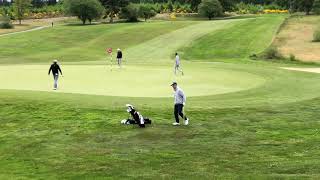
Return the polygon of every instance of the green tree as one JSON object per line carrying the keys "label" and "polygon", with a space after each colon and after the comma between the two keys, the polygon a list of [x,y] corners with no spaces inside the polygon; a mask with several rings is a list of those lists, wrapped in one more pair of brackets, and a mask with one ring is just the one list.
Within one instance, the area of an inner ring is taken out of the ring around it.
{"label": "green tree", "polygon": [[107,14],[110,18],[110,22],[112,23],[115,15],[120,12],[122,8],[124,8],[129,5],[129,0],[100,0],[101,4],[102,3],[106,10]]}
{"label": "green tree", "polygon": [[313,6],[314,0],[303,0],[302,2],[302,6],[303,6],[307,16],[308,15],[309,15],[311,11]]}
{"label": "green tree", "polygon": [[202,1],[199,5],[198,9],[199,13],[200,14],[204,16],[209,18],[210,21],[212,18],[222,16],[223,12],[223,8],[221,4],[218,0],[202,0]]}
{"label": "green tree", "polygon": [[128,22],[136,22],[138,21],[139,13],[139,7],[135,4],[130,3],[129,5],[124,8],[123,7],[120,14],[120,18],[127,19]]}
{"label": "green tree", "polygon": [[320,0],[315,0],[313,6],[313,13],[318,14],[316,15],[320,15]]}
{"label": "green tree", "polygon": [[87,20],[88,22],[89,20],[90,24],[93,19],[100,19],[104,12],[104,9],[100,2],[97,0],[65,0],[64,3],[64,8],[66,13],[75,16],[76,16],[83,22],[81,23],[85,24]]}
{"label": "green tree", "polygon": [[145,4],[141,4],[139,8],[139,16],[145,19],[146,22],[148,18],[149,20],[152,17],[156,16],[157,13],[155,11],[150,5]]}
{"label": "green tree", "polygon": [[173,8],[174,9],[172,1],[170,0],[169,2],[168,0],[167,7],[169,11],[169,12],[173,12]]}
{"label": "green tree", "polygon": [[21,22],[25,17],[25,15],[29,10],[31,6],[31,0],[14,0],[13,6],[16,19],[20,20],[19,21],[19,24],[21,24]]}

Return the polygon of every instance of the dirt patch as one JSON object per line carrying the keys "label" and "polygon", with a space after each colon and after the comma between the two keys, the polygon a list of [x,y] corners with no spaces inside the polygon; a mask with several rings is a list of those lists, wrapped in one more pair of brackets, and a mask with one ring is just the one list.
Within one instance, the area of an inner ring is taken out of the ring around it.
{"label": "dirt patch", "polygon": [[320,62],[320,43],[312,42],[313,38],[313,34],[316,29],[320,27],[320,16],[298,16],[290,18],[287,22],[283,27],[275,39],[274,45],[278,47],[280,52],[284,57],[288,57],[292,54],[298,59],[303,61]]}
{"label": "dirt patch", "polygon": [[283,69],[289,70],[300,71],[314,73],[320,73],[320,68],[291,68],[283,67]]}

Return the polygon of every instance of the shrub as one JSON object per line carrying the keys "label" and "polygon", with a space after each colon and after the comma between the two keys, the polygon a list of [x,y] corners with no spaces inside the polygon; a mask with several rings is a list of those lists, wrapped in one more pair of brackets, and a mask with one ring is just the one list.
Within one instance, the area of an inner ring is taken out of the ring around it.
{"label": "shrub", "polygon": [[67,14],[68,14],[76,16],[81,20],[84,25],[88,19],[91,25],[91,22],[92,20],[101,18],[101,17],[104,13],[104,8],[98,0],[65,0],[64,3],[65,10]]}
{"label": "shrub", "polygon": [[281,55],[276,47],[270,47],[264,51],[262,55],[262,58],[267,59],[281,59],[283,58],[282,55]]}
{"label": "shrub", "polygon": [[3,29],[10,29],[14,28],[13,23],[12,25],[10,18],[8,16],[4,16],[0,18],[0,28]]}
{"label": "shrub", "polygon": [[202,0],[198,7],[199,14],[201,14],[201,15],[209,18],[210,21],[212,18],[222,16],[223,12],[223,8],[221,4],[218,0]]}
{"label": "shrub", "polygon": [[132,4],[130,4],[121,10],[120,14],[120,18],[125,19],[127,19],[128,22],[136,22],[138,21],[139,13],[139,9],[138,5],[134,4],[130,3]]}
{"label": "shrub", "polygon": [[313,42],[320,42],[320,29],[318,29],[314,32],[313,37]]}
{"label": "shrub", "polygon": [[292,61],[297,61],[296,57],[294,56],[296,55],[290,54],[289,60]]}
{"label": "shrub", "polygon": [[320,15],[320,0],[315,0],[313,6],[313,13],[318,14],[316,15]]}

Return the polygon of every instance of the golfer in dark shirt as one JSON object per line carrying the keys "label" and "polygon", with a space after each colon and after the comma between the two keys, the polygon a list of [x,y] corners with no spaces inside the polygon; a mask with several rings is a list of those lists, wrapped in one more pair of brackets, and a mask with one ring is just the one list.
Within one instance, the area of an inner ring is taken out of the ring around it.
{"label": "golfer in dark shirt", "polygon": [[118,49],[117,52],[117,59],[119,67],[121,68],[122,63],[122,59],[123,55],[121,49]]}
{"label": "golfer in dark shirt", "polygon": [[52,72],[54,80],[54,90],[57,90],[58,86],[59,73],[59,71],[62,76],[62,72],[59,65],[58,66],[58,61],[56,60],[54,60],[52,66],[51,64],[48,74],[49,76],[52,70]]}

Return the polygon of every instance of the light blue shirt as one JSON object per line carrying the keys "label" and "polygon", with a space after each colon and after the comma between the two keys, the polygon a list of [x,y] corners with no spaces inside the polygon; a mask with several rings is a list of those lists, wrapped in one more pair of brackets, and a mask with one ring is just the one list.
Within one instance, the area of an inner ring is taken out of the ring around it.
{"label": "light blue shirt", "polygon": [[183,90],[178,87],[177,88],[177,89],[174,94],[174,103],[177,104],[181,104],[185,105],[186,101],[186,97],[183,91]]}

